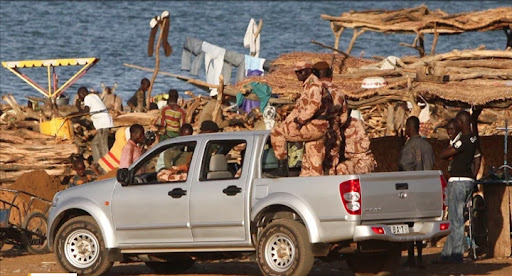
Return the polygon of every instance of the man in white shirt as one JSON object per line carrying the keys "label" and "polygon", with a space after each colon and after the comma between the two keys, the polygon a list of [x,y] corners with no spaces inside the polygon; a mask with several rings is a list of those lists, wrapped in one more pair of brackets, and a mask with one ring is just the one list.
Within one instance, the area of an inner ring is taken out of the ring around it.
{"label": "man in white shirt", "polygon": [[[106,107],[98,95],[89,92],[86,87],[80,87],[77,93],[79,98],[76,104],[79,113],[85,113],[89,114],[96,130],[94,137],[91,142],[93,158],[96,163],[98,160],[108,152],[108,136],[110,128],[114,127],[113,121]],[[84,106],[82,109],[82,102]]]}

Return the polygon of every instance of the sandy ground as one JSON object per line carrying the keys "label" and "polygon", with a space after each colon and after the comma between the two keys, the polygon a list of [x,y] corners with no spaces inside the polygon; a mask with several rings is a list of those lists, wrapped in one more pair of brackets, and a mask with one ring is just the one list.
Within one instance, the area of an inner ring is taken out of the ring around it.
{"label": "sandy ground", "polygon": [[[448,265],[431,264],[431,262],[439,257],[442,248],[424,248],[424,258],[426,265],[424,269],[403,267],[399,267],[397,276],[420,275],[494,275],[507,276],[512,275],[512,258],[498,259],[482,259],[474,261],[466,258],[464,264]],[[8,249],[5,245],[4,248],[0,253],[0,275],[4,276],[15,275],[28,275],[28,273],[51,273],[64,272],[57,262],[55,254],[29,255],[18,250]],[[183,275],[261,275],[258,266],[250,258],[243,260],[229,260],[204,263],[197,263]],[[344,261],[336,261],[328,263],[317,261],[310,275],[318,276],[325,275],[353,275]],[[106,275],[155,275],[142,263],[137,263],[121,264],[117,263]],[[406,251],[403,252],[402,262],[406,260]]]}

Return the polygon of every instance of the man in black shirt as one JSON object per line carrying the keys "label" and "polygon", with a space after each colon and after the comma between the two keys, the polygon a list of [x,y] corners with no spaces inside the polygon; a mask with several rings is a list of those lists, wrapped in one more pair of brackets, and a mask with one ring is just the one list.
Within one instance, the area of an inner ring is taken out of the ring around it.
{"label": "man in black shirt", "polygon": [[[477,136],[473,131],[472,123],[476,124],[476,122],[472,122],[472,118],[470,114],[466,111],[461,111],[456,114],[456,119],[460,127],[461,135],[471,135],[470,141],[476,146],[476,149],[473,161],[473,176],[476,180],[480,167],[481,159],[481,151],[479,141]],[[475,130],[477,129],[475,125]]]}
{"label": "man in black shirt", "polygon": [[449,214],[449,221],[451,225],[451,232],[447,239],[442,251],[440,262],[445,263],[462,263],[464,250],[464,220],[463,211],[467,197],[474,187],[474,174],[472,168],[473,160],[476,149],[475,141],[472,135],[460,133],[460,127],[456,119],[451,119],[448,123],[446,129],[451,140],[449,147],[441,152],[441,158],[450,160],[448,168],[450,177],[448,181],[447,190],[447,198]]}

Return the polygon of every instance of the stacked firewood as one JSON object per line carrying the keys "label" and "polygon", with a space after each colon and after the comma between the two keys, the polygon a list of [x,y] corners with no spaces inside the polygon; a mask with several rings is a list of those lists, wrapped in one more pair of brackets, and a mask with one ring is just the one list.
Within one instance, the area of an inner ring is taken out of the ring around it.
{"label": "stacked firewood", "polygon": [[[459,110],[474,107],[484,108],[479,118],[479,127],[481,135],[492,135],[500,132],[495,127],[503,127],[506,119],[512,123],[511,114],[505,112],[512,104],[512,50],[498,51],[485,50],[483,46],[473,50],[455,50],[451,52],[422,58],[409,56],[398,59],[393,63],[388,62],[388,58],[374,56],[374,60],[348,57],[338,54],[304,53],[291,53],[280,56],[274,63],[274,71],[264,76],[251,78],[236,84],[235,88],[239,89],[245,84],[251,81],[260,81],[270,85],[274,93],[283,98],[296,99],[300,92],[300,86],[293,73],[293,64],[298,61],[310,60],[314,62],[322,60],[332,64],[334,71],[333,82],[348,96],[348,107],[360,111],[370,137],[381,137],[403,133],[405,120],[412,115],[426,117],[424,135],[433,138],[447,138],[443,127],[449,119],[454,117]],[[368,89],[360,87],[365,77],[383,77],[388,84],[380,88]],[[387,67],[382,66],[387,63]]]}
{"label": "stacked firewood", "polygon": [[64,141],[55,139],[55,137],[42,134],[41,133],[22,128],[11,130],[2,130],[0,137],[0,148],[3,148],[0,152],[0,183],[13,182],[21,175],[26,172],[34,170],[43,169],[50,175],[63,175],[69,172],[69,158],[72,154],[77,152],[77,147],[70,141]]}

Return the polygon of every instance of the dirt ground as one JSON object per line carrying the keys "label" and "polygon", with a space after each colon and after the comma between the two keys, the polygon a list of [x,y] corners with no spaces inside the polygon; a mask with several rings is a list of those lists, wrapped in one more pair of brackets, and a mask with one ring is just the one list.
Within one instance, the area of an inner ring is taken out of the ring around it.
{"label": "dirt ground", "polygon": [[[452,275],[456,276],[463,275],[492,275],[505,276],[512,275],[512,258],[496,259],[482,259],[474,261],[466,258],[464,264],[446,265],[432,264],[432,261],[438,258],[441,251],[440,247],[424,248],[424,263],[426,264],[424,269],[403,267],[400,267],[397,274],[399,276],[418,275]],[[54,254],[28,255],[16,249],[9,249],[5,245],[3,251],[0,251],[0,275],[4,276],[17,275],[28,275],[28,273],[52,273],[65,272],[59,265]],[[261,275],[258,266],[252,258],[241,260],[231,260],[197,263],[183,275]],[[336,261],[328,263],[316,261],[313,269],[310,275],[316,276],[331,275],[353,275],[344,261]],[[114,276],[115,275],[155,275],[142,263],[136,263],[122,264],[116,263],[113,267],[106,275]],[[406,260],[406,251],[402,251],[402,263]]]}

